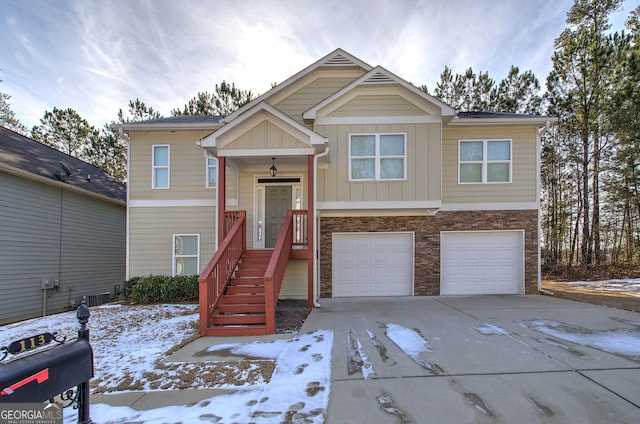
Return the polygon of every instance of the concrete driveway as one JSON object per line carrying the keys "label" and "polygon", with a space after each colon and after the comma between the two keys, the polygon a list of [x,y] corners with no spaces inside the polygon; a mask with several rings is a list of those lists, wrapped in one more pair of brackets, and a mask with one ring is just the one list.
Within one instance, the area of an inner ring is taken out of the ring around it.
{"label": "concrete driveway", "polygon": [[640,314],[543,296],[470,296],[464,297],[359,298],[321,299],[321,308],[313,310],[300,332],[304,333],[319,329],[334,329],[330,399],[326,423],[639,423],[640,417]]}

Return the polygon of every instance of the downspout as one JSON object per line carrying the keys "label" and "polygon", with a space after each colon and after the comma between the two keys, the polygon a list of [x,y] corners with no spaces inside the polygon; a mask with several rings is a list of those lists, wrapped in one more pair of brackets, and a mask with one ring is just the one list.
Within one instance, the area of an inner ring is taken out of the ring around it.
{"label": "downspout", "polygon": [[131,142],[129,136],[125,136],[123,129],[119,126],[118,131],[119,138],[126,140],[127,146],[127,175],[126,194],[125,239],[125,279],[127,282],[130,278],[130,188],[130,162],[131,164],[130,155],[130,148]]}
{"label": "downspout", "polygon": [[320,307],[319,301],[319,273],[318,269],[319,267],[318,248],[317,248],[320,235],[319,226],[319,215],[317,203],[317,188],[318,182],[317,178],[318,160],[321,157],[327,156],[331,149],[327,146],[324,152],[314,156],[314,184],[313,195],[315,211],[315,215],[314,219],[316,220],[314,227],[316,233],[313,239],[313,258],[315,265],[313,275],[313,303],[314,307]]}

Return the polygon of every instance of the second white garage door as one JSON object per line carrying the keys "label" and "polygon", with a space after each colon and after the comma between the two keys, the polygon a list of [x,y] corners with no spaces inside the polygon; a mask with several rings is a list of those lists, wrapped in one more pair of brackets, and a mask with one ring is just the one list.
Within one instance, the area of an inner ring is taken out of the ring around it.
{"label": "second white garage door", "polygon": [[524,244],[522,231],[491,231],[487,232],[441,232],[441,294],[517,294],[523,292],[524,282]]}
{"label": "second white garage door", "polygon": [[333,285],[333,297],[366,296],[405,296],[413,294],[413,272],[414,238],[413,233],[334,233],[332,239],[332,263]]}

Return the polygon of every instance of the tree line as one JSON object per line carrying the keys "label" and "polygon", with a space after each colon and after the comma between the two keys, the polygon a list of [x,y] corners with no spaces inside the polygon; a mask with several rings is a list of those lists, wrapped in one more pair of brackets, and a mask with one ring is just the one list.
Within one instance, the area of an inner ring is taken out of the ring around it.
{"label": "tree line", "polygon": [[[546,80],[546,91],[542,93],[540,82],[531,71],[523,71],[512,65],[507,76],[498,82],[486,72],[475,72],[471,67],[459,75],[446,66],[432,94],[459,111],[492,111],[555,116],[559,120],[541,132],[541,224],[544,259],[547,265],[583,265],[617,263],[637,263],[640,259],[640,118],[640,6],[629,13],[625,24],[626,30],[611,32],[610,16],[621,9],[624,0],[576,0],[567,14],[567,27],[555,40],[551,71]],[[121,180],[126,177],[125,143],[107,125],[99,131],[71,109],[55,109],[45,113],[40,124],[29,131],[22,126],[9,107],[7,95],[0,93],[0,124],[102,167]],[[254,98],[252,93],[223,81],[212,93],[200,92],[182,108],[173,109],[170,115],[226,115]],[[136,98],[129,102],[127,114],[121,108],[112,124],[162,118],[161,114]],[[429,93],[428,87],[422,86],[423,91]]]}

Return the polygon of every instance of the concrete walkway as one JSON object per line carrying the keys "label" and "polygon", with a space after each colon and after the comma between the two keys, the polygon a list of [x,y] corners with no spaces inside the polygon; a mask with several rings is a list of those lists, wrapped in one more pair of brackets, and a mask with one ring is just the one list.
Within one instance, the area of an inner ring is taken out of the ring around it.
{"label": "concrete walkway", "polygon": [[[471,296],[467,297],[438,297],[330,299],[321,299],[321,308],[313,310],[300,331],[306,333],[318,329],[332,329],[334,333],[330,397],[326,418],[327,423],[596,423],[610,422],[635,423],[640,422],[640,358],[606,352],[607,345],[633,340],[636,346],[640,343],[640,314],[543,296]],[[92,396],[92,402],[131,406],[136,409],[147,409],[174,404],[189,404],[229,391],[223,390],[181,390],[183,391]],[[397,345],[389,336],[389,329],[394,326],[412,331],[423,339],[427,350],[418,356]],[[182,360],[212,344],[227,343],[230,339],[201,338],[175,354],[174,360]],[[244,338],[233,338],[232,342],[243,342]]]}

